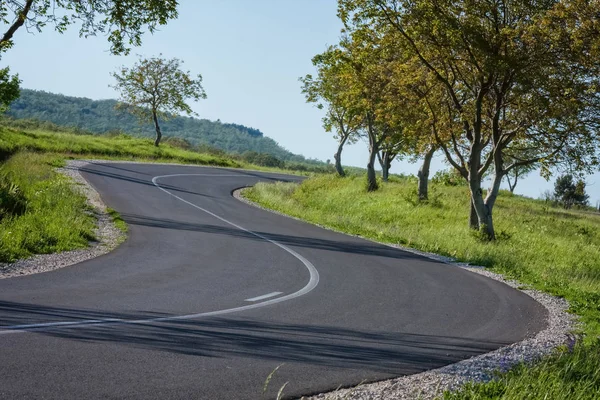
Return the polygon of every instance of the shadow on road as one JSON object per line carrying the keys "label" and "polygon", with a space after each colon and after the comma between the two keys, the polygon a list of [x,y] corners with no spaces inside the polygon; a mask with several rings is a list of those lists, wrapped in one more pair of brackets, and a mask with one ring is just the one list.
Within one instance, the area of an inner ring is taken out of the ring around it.
{"label": "shadow on road", "polygon": [[[207,319],[183,320],[137,324],[123,323],[94,324],[67,328],[63,327],[45,328],[36,333],[61,338],[87,342],[98,342],[118,344],[139,348],[202,357],[246,357],[286,363],[293,362],[336,368],[359,368],[376,372],[400,375],[415,373],[428,369],[439,367],[492,350],[507,344],[503,343],[462,338],[370,330],[347,329],[342,327],[273,322],[243,318],[211,318]],[[151,313],[121,314],[5,302],[0,302],[0,323],[5,326],[27,319],[27,314],[33,313],[36,317],[43,316],[61,318],[122,318],[132,320],[148,318]]]}
{"label": "shadow on road", "polygon": [[[351,254],[357,254],[373,256],[378,256],[397,259],[407,259],[416,260],[422,258],[421,256],[390,247],[358,240],[350,241],[336,240],[279,234],[260,231],[256,231],[255,233],[281,244],[298,247],[340,252]],[[133,225],[167,229],[190,231],[203,233],[225,235],[245,239],[262,241],[262,239],[248,232],[233,227],[221,226],[209,224],[199,224],[173,220],[169,219],[164,219],[134,214],[123,213],[121,216],[127,224]],[[423,258],[423,260],[432,261],[429,259]]]}
{"label": "shadow on road", "polygon": [[[107,178],[115,179],[148,186],[156,187],[150,178],[137,178],[133,176],[123,175],[125,174],[111,172],[88,167],[82,167],[77,169],[85,174],[100,176]],[[216,198],[213,196],[195,191],[188,190],[175,186],[159,182],[158,182],[161,188],[165,189],[172,192],[184,193],[202,196],[203,197]]]}

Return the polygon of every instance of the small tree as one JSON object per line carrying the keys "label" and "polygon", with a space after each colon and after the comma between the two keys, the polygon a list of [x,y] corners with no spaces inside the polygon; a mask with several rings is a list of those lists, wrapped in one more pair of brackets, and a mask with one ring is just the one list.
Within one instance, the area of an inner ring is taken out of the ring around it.
{"label": "small tree", "polygon": [[116,80],[116,84],[112,87],[120,92],[120,101],[117,107],[125,108],[143,121],[153,121],[156,132],[155,146],[159,145],[162,135],[158,120],[159,118],[166,119],[181,112],[191,115],[196,115],[186,102],[189,98],[195,101],[206,98],[206,94],[202,86],[202,76],[198,74],[196,79],[191,78],[189,71],[185,72],[179,69],[182,62],[176,58],[168,60],[158,57],[154,57],[146,59],[141,59],[131,68],[122,67],[121,70],[111,74]]}
{"label": "small tree", "polygon": [[559,202],[566,208],[570,208],[574,205],[579,205],[584,206],[588,204],[589,196],[586,194],[585,189],[586,184],[583,180],[579,180],[575,183],[571,174],[567,174],[558,177],[555,183],[554,195],[555,199]]}

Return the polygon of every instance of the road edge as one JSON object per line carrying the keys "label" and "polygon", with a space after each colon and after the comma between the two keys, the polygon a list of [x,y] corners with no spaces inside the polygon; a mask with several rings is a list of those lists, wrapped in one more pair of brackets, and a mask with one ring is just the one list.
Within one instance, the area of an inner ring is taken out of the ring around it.
{"label": "road edge", "polygon": [[95,236],[97,240],[90,242],[87,248],[47,254],[40,254],[11,263],[3,264],[3,268],[0,268],[0,279],[5,279],[47,272],[70,266],[109,253],[126,240],[126,234],[115,225],[99,193],[84,179],[79,170],[91,162],[85,160],[68,160],[65,167],[56,168],[57,172],[71,179],[73,189],[85,196],[96,220]]}
{"label": "road edge", "polygon": [[362,384],[352,388],[347,388],[302,398],[306,400],[330,400],[345,399],[349,400],[370,399],[433,399],[442,395],[445,390],[456,391],[468,382],[485,382],[491,380],[497,372],[504,372],[521,362],[530,363],[550,354],[558,348],[576,339],[573,333],[578,328],[579,322],[576,315],[568,313],[569,305],[568,301],[538,290],[531,289],[514,280],[510,280],[481,266],[476,266],[457,262],[451,258],[420,251],[399,245],[381,242],[337,230],[266,208],[242,196],[245,187],[233,191],[232,196],[249,205],[289,218],[335,232],[357,237],[390,247],[402,250],[494,279],[524,293],[543,306],[547,310],[546,328],[538,332],[534,336],[490,352],[439,368],[420,373],[367,384]]}

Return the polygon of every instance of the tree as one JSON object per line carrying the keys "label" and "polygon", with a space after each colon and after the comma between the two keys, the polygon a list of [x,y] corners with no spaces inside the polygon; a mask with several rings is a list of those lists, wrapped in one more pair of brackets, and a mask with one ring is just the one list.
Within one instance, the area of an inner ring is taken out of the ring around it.
{"label": "tree", "polygon": [[[436,0],[340,0],[339,13],[348,31],[369,28],[381,31],[384,27],[393,27],[419,63],[418,73],[424,76],[422,92],[426,94],[423,101],[428,101],[433,119],[439,127],[433,130],[435,141],[443,151],[448,161],[468,183],[473,213],[478,217],[470,225],[482,231],[490,240],[495,239],[492,213],[503,177],[515,168],[536,163],[548,166],[570,161],[585,169],[597,163],[597,136],[594,132],[598,126],[600,97],[598,91],[600,80],[596,70],[573,55],[573,45],[562,36],[570,37],[568,25],[555,23],[554,13],[559,1],[535,2],[525,1],[495,2]],[[532,158],[510,163],[505,154],[522,153],[535,150]],[[482,176],[492,168],[492,186],[485,194],[482,188]]]}
{"label": "tree", "polygon": [[110,44],[110,51],[114,54],[128,54],[131,46],[139,46],[141,42],[141,37],[145,29],[152,33],[156,30],[159,25],[165,25],[168,21],[177,17],[177,0],[15,0],[0,1],[0,17],[3,24],[7,27],[0,40],[0,54],[14,45],[13,37],[18,30],[23,27],[27,30],[40,32],[48,25],[54,26],[55,30],[62,33],[72,24],[80,24],[79,33],[82,37],[94,36],[99,33],[106,35]]}
{"label": "tree", "polygon": [[354,109],[362,118],[362,131],[368,140],[369,156],[367,167],[367,191],[373,191],[378,189],[375,168],[375,162],[380,151],[388,152],[387,160],[382,160],[382,166],[386,175],[393,157],[403,152],[405,144],[404,126],[405,116],[411,110],[402,102],[402,95],[393,84],[394,65],[402,55],[387,41],[387,37],[368,29],[354,30],[343,38],[340,45],[345,51],[352,67],[351,81],[347,84],[350,89],[348,99]]}
{"label": "tree", "polygon": [[586,182],[580,179],[575,183],[572,174],[566,174],[557,178],[554,188],[554,198],[566,208],[570,208],[574,205],[586,206],[589,198],[585,191]]}
{"label": "tree", "polygon": [[341,159],[342,152],[346,143],[355,143],[358,139],[362,121],[361,117],[351,102],[347,101],[346,85],[348,81],[348,76],[351,72],[351,67],[344,56],[342,50],[332,46],[325,52],[312,58],[313,65],[317,67],[318,73],[316,78],[309,74],[299,80],[302,82],[302,92],[306,97],[307,102],[316,103],[318,109],[326,108],[326,114],[322,121],[326,132],[336,131],[335,136],[338,142],[338,146],[334,156],[336,173],[340,176],[345,176],[345,172],[342,166]]}
{"label": "tree", "polygon": [[175,58],[168,60],[158,57],[154,57],[146,59],[141,59],[131,68],[122,67],[120,71],[111,74],[116,80],[116,84],[112,87],[120,92],[120,106],[125,108],[142,120],[150,120],[154,122],[156,134],[155,146],[159,146],[162,136],[158,118],[167,119],[181,112],[191,115],[196,115],[186,102],[189,98],[195,101],[206,98],[206,94],[202,86],[202,76],[198,74],[195,80],[190,76],[190,72],[180,70],[181,61]]}
{"label": "tree", "polygon": [[9,68],[7,67],[0,70],[0,112],[5,112],[10,104],[19,97],[20,93],[20,81],[18,75],[12,76],[9,75]]}

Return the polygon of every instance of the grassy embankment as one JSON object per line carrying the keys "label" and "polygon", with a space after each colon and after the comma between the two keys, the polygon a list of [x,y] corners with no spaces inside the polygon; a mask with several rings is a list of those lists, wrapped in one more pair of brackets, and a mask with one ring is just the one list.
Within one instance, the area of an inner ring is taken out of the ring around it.
{"label": "grassy embankment", "polygon": [[600,215],[584,211],[569,211],[552,207],[544,202],[511,195],[507,192],[502,192],[495,209],[496,230],[500,239],[493,243],[483,242],[467,228],[468,198],[466,187],[432,184],[430,198],[425,204],[416,201],[416,180],[408,178],[382,185],[379,191],[371,193],[365,191],[363,178],[356,177],[344,178],[322,176],[307,180],[299,185],[286,183],[260,184],[244,192],[248,198],[266,207],[338,230],[384,242],[398,244],[455,258],[460,261],[486,266],[499,273],[541,290],[568,299],[571,305],[571,310],[581,316],[586,339],[571,352],[567,350],[532,367],[517,368],[494,383],[473,385],[458,393],[445,395],[453,399],[594,399],[600,398],[600,285]]}
{"label": "grassy embankment", "polygon": [[[16,129],[0,125],[0,262],[11,262],[34,254],[49,253],[85,247],[93,236],[94,220],[86,205],[85,199],[71,190],[69,180],[53,171],[55,167],[64,165],[66,159],[84,158],[165,162],[240,168],[248,168],[284,172],[280,169],[251,165],[217,151],[210,153],[184,149],[164,143],[158,148],[154,146],[152,140],[122,135],[105,136],[33,129]],[[111,215],[120,229],[125,230],[127,225],[111,210]],[[286,169],[286,173],[295,173]]]}

